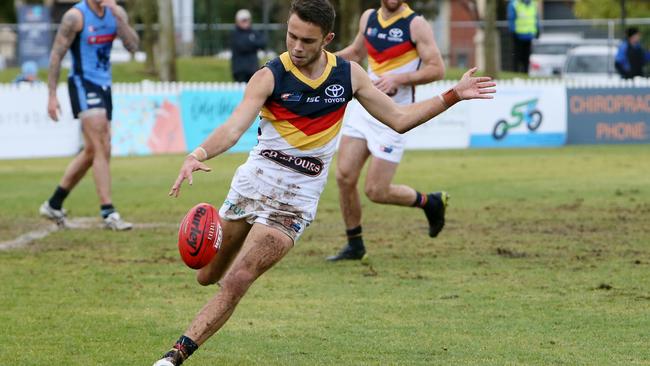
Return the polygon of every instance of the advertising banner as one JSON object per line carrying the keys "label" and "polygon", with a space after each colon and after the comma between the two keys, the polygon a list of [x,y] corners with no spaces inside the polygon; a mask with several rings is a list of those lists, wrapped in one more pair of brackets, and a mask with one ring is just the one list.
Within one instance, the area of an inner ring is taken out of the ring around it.
{"label": "advertising banner", "polygon": [[650,143],[650,88],[584,88],[568,89],[567,94],[568,144],[617,144]]}
{"label": "advertising banner", "polygon": [[[243,90],[215,90],[211,91],[183,91],[180,96],[183,126],[185,133],[186,145],[190,151],[197,147],[215,128],[223,124],[243,98]],[[232,152],[249,152],[257,143],[257,135],[258,123],[252,123],[251,127],[245,132],[239,140],[229,151]]]}
{"label": "advertising banner", "polygon": [[[467,148],[469,144],[470,128],[470,121],[468,117],[470,113],[470,105],[464,103],[460,103],[453,108],[425,123],[406,133],[406,149],[438,149],[461,148]],[[416,90],[416,101],[424,100],[440,94],[452,87],[452,84],[435,83],[427,85],[419,86]]]}
{"label": "advertising banner", "polygon": [[78,152],[81,145],[81,136],[79,122],[73,119],[67,89],[63,86],[58,89],[57,93],[62,110],[59,121],[55,122],[50,119],[47,113],[48,90],[44,84],[33,86],[25,83],[18,85],[12,85],[0,86],[0,99],[3,103],[0,109],[0,159],[70,156]]}
{"label": "advertising banner", "polygon": [[507,84],[498,86],[498,91],[493,100],[478,100],[462,102],[470,105],[471,134],[470,141],[470,147],[484,148],[489,147],[525,147],[562,146],[566,140],[566,88],[561,85],[547,85],[541,84],[520,86]]}
{"label": "advertising banner", "polygon": [[179,107],[179,99],[176,93],[169,94],[134,95],[117,93],[112,96],[114,106],[112,126],[112,154],[117,156],[126,155],[143,155],[169,153],[183,153],[187,151]]}
{"label": "advertising banner", "polygon": [[49,52],[52,41],[52,35],[50,29],[50,11],[48,7],[40,5],[23,5],[18,7],[17,17],[18,23],[18,56],[20,65],[26,61],[35,61],[40,68],[46,68],[49,63]]}

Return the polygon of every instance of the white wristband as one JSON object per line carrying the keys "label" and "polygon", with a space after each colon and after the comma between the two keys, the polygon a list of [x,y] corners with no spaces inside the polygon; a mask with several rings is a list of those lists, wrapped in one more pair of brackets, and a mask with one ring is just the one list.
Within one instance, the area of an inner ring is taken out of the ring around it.
{"label": "white wristband", "polygon": [[207,160],[208,156],[207,152],[202,146],[198,146],[196,149],[189,154],[190,155],[197,159],[197,160],[201,162]]}

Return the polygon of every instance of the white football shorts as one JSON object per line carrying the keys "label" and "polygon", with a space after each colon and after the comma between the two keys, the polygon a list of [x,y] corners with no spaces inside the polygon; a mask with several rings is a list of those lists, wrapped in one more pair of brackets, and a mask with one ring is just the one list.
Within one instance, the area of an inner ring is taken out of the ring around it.
{"label": "white football shorts", "polygon": [[403,155],[406,138],[389,127],[380,122],[371,115],[354,99],[348,106],[342,131],[342,135],[366,140],[368,149],[373,156],[385,160],[395,163],[399,163]]}

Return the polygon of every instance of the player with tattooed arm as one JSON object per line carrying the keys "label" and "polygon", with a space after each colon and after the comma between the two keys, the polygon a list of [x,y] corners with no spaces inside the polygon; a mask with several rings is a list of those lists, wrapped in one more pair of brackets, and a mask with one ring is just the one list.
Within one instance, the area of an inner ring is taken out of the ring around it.
{"label": "player with tattooed arm", "polygon": [[110,56],[113,40],[118,36],[128,51],[133,52],[137,50],[139,39],[138,35],[128,23],[127,12],[113,0],[82,0],[63,15],[51,52],[48,81],[48,113],[51,119],[59,121],[60,107],[56,92],[63,57],[70,49],[73,63],[68,78],[69,94],[74,117],[80,119],[84,142],[83,150],[69,164],[51,198],[42,204],[39,211],[41,215],[65,227],[65,211],[62,207],[63,201],[91,167],[98,197],[100,202],[100,212],[106,228],[119,231],[132,229],[132,224],[123,220],[113,206],[111,195],[110,155],[111,149],[110,125],[112,110],[111,84],[112,78]]}

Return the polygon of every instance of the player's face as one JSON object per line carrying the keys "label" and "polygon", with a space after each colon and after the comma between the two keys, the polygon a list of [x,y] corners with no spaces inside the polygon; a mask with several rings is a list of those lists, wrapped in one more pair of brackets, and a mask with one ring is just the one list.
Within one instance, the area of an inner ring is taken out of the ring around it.
{"label": "player's face", "polygon": [[334,38],[334,33],[330,33],[324,37],[322,31],[318,25],[303,21],[297,14],[291,14],[288,21],[288,27],[286,39],[287,49],[294,65],[301,67],[309,65],[317,60],[321,55],[323,48]]}
{"label": "player's face", "polygon": [[387,10],[391,12],[393,12],[399,9],[404,2],[403,0],[382,0],[382,6]]}

